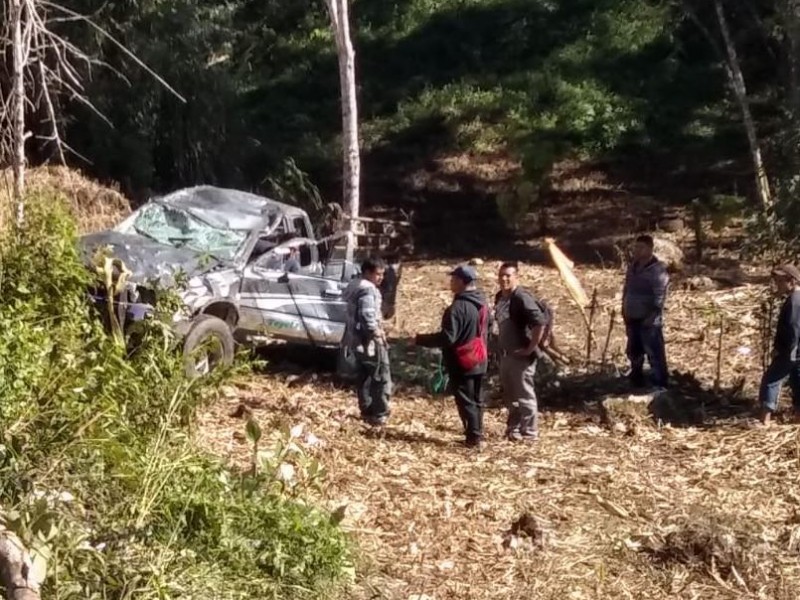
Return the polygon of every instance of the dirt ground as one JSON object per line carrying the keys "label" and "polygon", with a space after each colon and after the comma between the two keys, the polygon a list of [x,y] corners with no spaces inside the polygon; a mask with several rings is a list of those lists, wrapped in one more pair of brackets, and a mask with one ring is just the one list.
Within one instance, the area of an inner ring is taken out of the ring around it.
{"label": "dirt ground", "polygon": [[[702,266],[690,265],[673,280],[666,322],[667,349],[676,384],[675,391],[648,411],[624,402],[613,411],[602,409],[603,398],[626,398],[628,392],[616,369],[624,367],[624,335],[617,317],[609,336],[610,311],[618,306],[622,272],[613,247],[618,235],[649,227],[642,198],[629,194],[594,172],[576,174],[572,168],[555,187],[547,232],[579,263],[576,272],[588,294],[597,289],[596,343],[586,364],[586,328],[578,310],[536,244],[509,244],[500,238],[479,267],[483,288],[491,294],[499,258],[526,257],[521,280],[556,307],[556,335],[574,362],[555,376],[542,370],[540,381],[541,440],[534,445],[513,445],[502,440],[504,413],[499,407],[486,411],[487,448],[479,454],[461,448],[458,418],[451,399],[427,391],[436,361],[409,346],[410,335],[434,329],[448,300],[447,273],[454,261],[433,260],[405,265],[398,304],[399,312],[391,331],[396,386],[392,419],[383,437],[370,436],[358,420],[354,393],[334,381],[331,358],[273,347],[265,372],[237,380],[200,418],[197,441],[236,466],[247,466],[250,456],[241,413],[251,412],[272,435],[303,424],[299,444],[328,470],[317,500],[339,512],[357,550],[356,580],[343,597],[359,600],[619,599],[691,599],[756,598],[786,600],[800,598],[800,428],[781,421],[769,429],[754,427],[749,415],[762,364],[764,271],[741,265],[734,257],[742,237],[717,235]],[[69,173],[44,172],[67,191],[84,232],[107,226],[129,210],[123,198]],[[687,250],[691,245],[691,234],[673,236]],[[475,237],[490,237],[478,226]]]}
{"label": "dirt ground", "polygon": [[[621,279],[619,268],[577,268],[586,291],[598,289],[594,364],[585,368],[586,326],[551,267],[526,264],[522,280],[557,306],[556,331],[577,364],[542,383],[540,442],[516,446],[502,440],[504,412],[498,408],[487,412],[488,446],[479,454],[461,448],[458,418],[450,398],[430,395],[424,384],[433,369],[406,341],[414,332],[433,330],[447,301],[447,263],[406,264],[393,338],[396,386],[392,419],[383,438],[371,437],[357,419],[354,395],[313,364],[278,364],[279,351],[267,373],[243,380],[201,418],[200,440],[227,459],[242,464],[248,459],[242,420],[228,416],[240,403],[248,405],[266,430],[301,424],[319,440],[312,449],[329,471],[321,499],[333,509],[347,504],[345,524],[359,550],[358,577],[347,597],[395,600],[451,600],[602,598],[797,598],[800,594],[800,486],[800,429],[784,423],[765,430],[752,425],[749,402],[760,372],[758,302],[764,288],[751,284],[708,292],[687,291],[677,280],[669,302],[666,333],[672,369],[678,370],[678,389],[661,415],[604,415],[599,400],[628,393],[608,363],[602,370],[598,364]],[[611,333],[606,362],[622,366],[623,333],[618,322]],[[488,261],[479,267],[485,290],[493,291],[497,262]],[[717,356],[721,366],[716,392]]]}

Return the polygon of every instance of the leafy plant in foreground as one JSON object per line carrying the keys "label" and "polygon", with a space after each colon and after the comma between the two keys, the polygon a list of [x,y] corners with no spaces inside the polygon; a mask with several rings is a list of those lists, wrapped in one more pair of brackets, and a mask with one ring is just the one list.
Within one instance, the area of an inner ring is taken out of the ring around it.
{"label": "leafy plant in foreground", "polygon": [[65,600],[149,598],[232,598],[316,596],[336,581],[349,566],[347,541],[327,515],[303,502],[301,492],[287,486],[253,485],[249,478],[231,473],[220,461],[198,450],[189,432],[196,408],[213,399],[224,372],[195,382],[187,379],[167,325],[175,305],[158,301],[156,315],[142,325],[135,353],[106,334],[86,293],[93,280],[77,250],[74,224],[57,197],[30,198],[27,226],[0,235],[0,493],[0,517],[35,553],[37,568],[47,568],[43,597]]}

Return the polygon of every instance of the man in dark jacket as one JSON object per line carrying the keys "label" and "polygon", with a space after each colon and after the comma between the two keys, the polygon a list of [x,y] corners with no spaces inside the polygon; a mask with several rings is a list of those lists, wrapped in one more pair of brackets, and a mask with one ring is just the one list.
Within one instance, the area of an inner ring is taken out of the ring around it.
{"label": "man in dark jacket", "polygon": [[508,410],[506,436],[509,441],[537,440],[538,436],[538,409],[534,383],[537,362],[543,353],[542,347],[547,327],[547,318],[536,299],[531,293],[519,286],[518,277],[518,267],[516,263],[504,263],[500,268],[498,277],[500,289],[495,299],[495,318],[498,324],[498,347],[500,355],[500,375],[503,394]]}
{"label": "man in dark jacket", "polygon": [[645,355],[650,363],[652,384],[659,388],[665,388],[668,383],[668,372],[663,331],[663,313],[668,289],[669,279],[665,265],[654,256],[654,241],[651,236],[643,235],[635,240],[633,259],[628,268],[623,288],[622,313],[627,335],[627,354],[631,365],[630,378],[635,387],[643,386],[645,382],[643,374]]}
{"label": "man in dark jacket", "polygon": [[800,342],[800,271],[792,265],[782,265],[772,270],[772,278],[778,293],[785,298],[778,317],[774,341],[772,361],[762,377],[759,393],[759,398],[761,405],[761,419],[764,424],[768,424],[777,407],[782,385],[787,378],[792,392],[795,418],[800,417],[800,352],[797,347]]}
{"label": "man in dark jacket", "polygon": [[476,289],[477,273],[471,266],[460,266],[451,272],[451,290],[454,295],[453,301],[443,314],[440,332],[430,334],[418,334],[414,340],[418,346],[442,348],[444,365],[449,375],[450,384],[464,429],[466,446],[479,447],[483,438],[483,407],[481,401],[481,390],[487,367],[487,338],[490,316],[484,295]]}

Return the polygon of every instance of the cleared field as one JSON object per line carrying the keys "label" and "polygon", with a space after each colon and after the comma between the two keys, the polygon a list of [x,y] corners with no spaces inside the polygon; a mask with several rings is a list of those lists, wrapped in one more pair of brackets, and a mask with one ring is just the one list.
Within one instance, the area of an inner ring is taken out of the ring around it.
{"label": "cleared field", "polygon": [[[598,365],[621,276],[619,269],[578,269],[586,291],[599,290],[593,367],[576,366],[555,378],[545,375],[542,382],[542,437],[537,445],[513,445],[502,441],[504,411],[495,408],[487,413],[488,446],[481,454],[471,453],[459,446],[461,431],[451,399],[431,396],[423,384],[432,372],[428,359],[406,344],[413,332],[433,329],[448,299],[446,263],[419,263],[405,268],[398,319],[392,332],[397,386],[392,420],[383,437],[370,436],[356,418],[355,398],[314,365],[277,365],[226,390],[225,398],[201,417],[200,441],[231,461],[245,465],[249,456],[240,413],[251,411],[267,431],[304,424],[300,442],[328,469],[320,497],[331,509],[346,505],[344,522],[362,553],[356,581],[348,597],[397,599],[614,598],[797,598],[800,594],[800,429],[784,423],[765,430],[753,426],[748,409],[760,371],[759,303],[765,290],[755,283],[713,292],[682,291],[677,281],[669,303],[667,335],[671,367],[682,372],[676,392],[653,416],[633,410],[610,414],[601,407],[602,398],[627,396],[610,363],[622,364],[622,332],[619,322],[611,332],[605,369]],[[585,357],[586,329],[552,268],[526,265],[522,280],[557,306],[556,326],[561,345],[579,362]],[[479,267],[486,289],[493,290],[496,263],[487,262]]]}

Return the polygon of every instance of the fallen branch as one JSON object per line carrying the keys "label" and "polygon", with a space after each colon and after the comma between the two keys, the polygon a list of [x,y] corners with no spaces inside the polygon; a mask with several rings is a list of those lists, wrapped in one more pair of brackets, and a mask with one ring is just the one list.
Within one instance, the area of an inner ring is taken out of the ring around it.
{"label": "fallen branch", "polygon": [[594,321],[597,305],[597,289],[595,288],[592,295],[590,307],[590,311],[587,323],[586,355],[586,363],[588,366],[591,362],[591,355],[594,344]]}
{"label": "fallen branch", "polygon": [[722,353],[723,347],[723,339],[724,335],[725,319],[724,315],[720,315],[720,330],[718,340],[716,363],[716,376],[714,386],[715,393],[719,391],[721,386]]}
{"label": "fallen branch", "polygon": [[605,342],[601,356],[601,370],[605,367],[606,362],[606,358],[616,318],[616,309],[612,308],[610,316],[609,324],[606,337]]}

